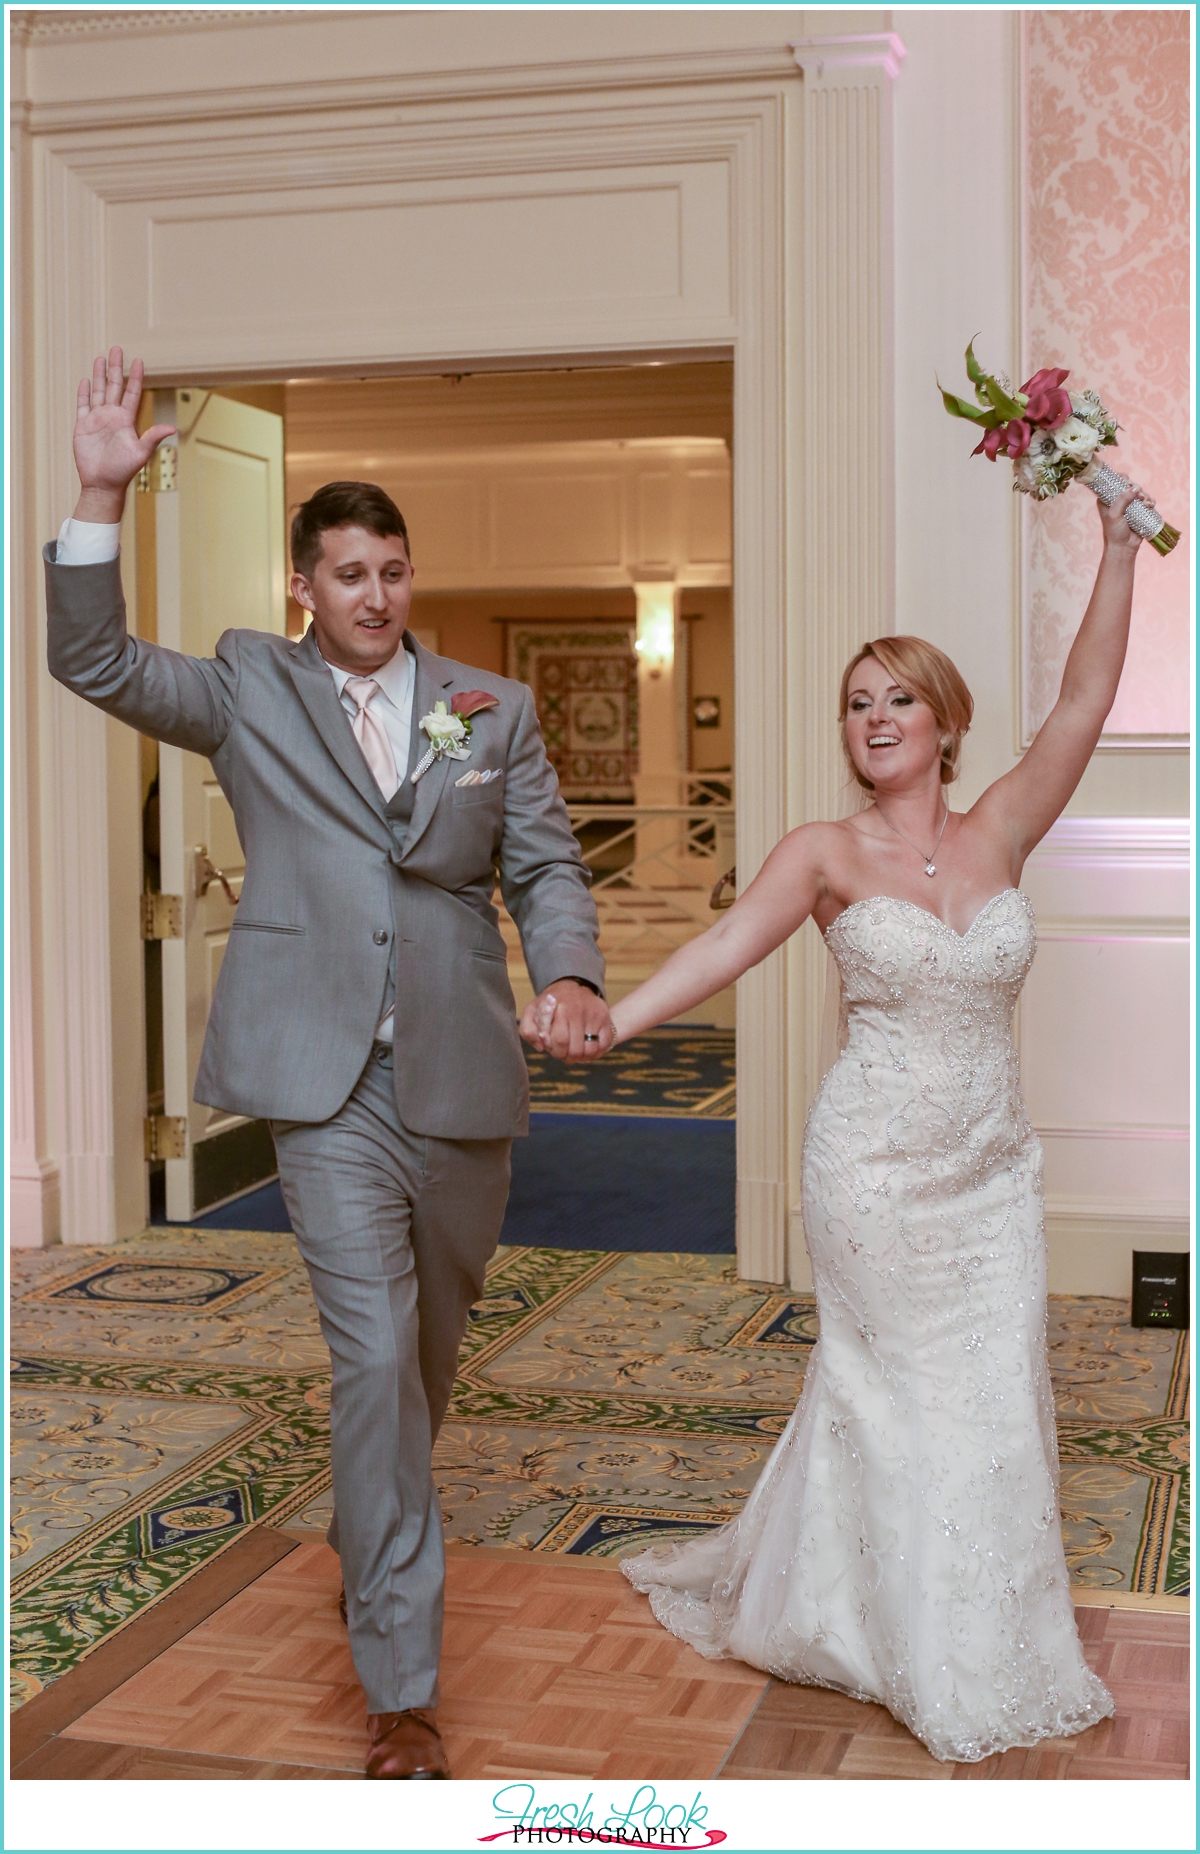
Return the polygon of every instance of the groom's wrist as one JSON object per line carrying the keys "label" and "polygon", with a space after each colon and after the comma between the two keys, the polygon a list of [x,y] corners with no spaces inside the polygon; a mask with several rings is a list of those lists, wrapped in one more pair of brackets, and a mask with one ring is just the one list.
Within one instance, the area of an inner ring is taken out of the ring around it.
{"label": "groom's wrist", "polygon": [[125,488],[117,488],[82,485],[72,518],[83,523],[111,525],[118,524],[122,521],[126,496]]}
{"label": "groom's wrist", "polygon": [[585,978],[574,975],[562,975],[543,989],[550,990],[555,985],[561,985],[565,983],[573,983],[584,987],[598,997],[602,997],[603,993],[595,983]]}

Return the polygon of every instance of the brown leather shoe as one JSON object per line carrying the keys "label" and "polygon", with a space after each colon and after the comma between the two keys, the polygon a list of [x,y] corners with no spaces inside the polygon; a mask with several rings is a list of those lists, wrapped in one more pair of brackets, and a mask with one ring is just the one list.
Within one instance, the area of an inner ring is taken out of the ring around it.
{"label": "brown leather shoe", "polygon": [[404,1711],[367,1716],[371,1743],[365,1771],[367,1779],[417,1780],[448,1779],[451,1774],[433,1709],[410,1709]]}
{"label": "brown leather shoe", "polygon": [[347,1601],[344,1583],[339,1590],[338,1607],[339,1613],[343,1624],[348,1626],[348,1622]]}

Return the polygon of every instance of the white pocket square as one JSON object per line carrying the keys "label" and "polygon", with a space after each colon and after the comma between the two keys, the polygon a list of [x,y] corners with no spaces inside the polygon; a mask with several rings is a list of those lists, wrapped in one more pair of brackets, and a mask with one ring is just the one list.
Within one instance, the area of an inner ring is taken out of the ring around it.
{"label": "white pocket square", "polygon": [[456,787],[467,787],[480,784],[486,784],[498,780],[503,777],[503,769],[497,769],[480,770],[476,769],[468,772],[455,781]]}

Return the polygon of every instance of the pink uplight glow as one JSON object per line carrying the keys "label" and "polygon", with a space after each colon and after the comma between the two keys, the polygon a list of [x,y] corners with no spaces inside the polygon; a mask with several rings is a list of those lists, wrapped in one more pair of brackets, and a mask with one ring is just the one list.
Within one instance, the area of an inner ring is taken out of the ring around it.
{"label": "pink uplight glow", "polygon": [[[1168,10],[1080,11],[1031,9],[1021,15],[1025,144],[1024,345],[1027,357],[1045,366],[1032,383],[1053,390],[1056,367],[1069,367],[1071,388],[1095,387],[1123,428],[1118,449],[1105,452],[1104,461],[1148,490],[1182,539],[1168,557],[1141,552],[1128,662],[1106,733],[1157,737],[1185,735],[1189,726],[1190,526],[1189,229],[1189,14]],[[1043,504],[1022,497],[1022,519],[1028,523],[1024,601],[1024,695],[1026,728],[1034,732],[1055,699],[1065,656],[1080,619],[1100,547],[1093,497],[1077,488]]]}

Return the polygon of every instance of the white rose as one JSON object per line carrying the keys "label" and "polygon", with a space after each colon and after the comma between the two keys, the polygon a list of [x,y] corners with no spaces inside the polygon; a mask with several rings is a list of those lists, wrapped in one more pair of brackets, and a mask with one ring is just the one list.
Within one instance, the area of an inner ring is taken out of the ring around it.
{"label": "white rose", "polygon": [[1039,470],[1037,461],[1028,452],[1014,463],[1013,470],[1015,487],[1024,493],[1033,494],[1037,491]]}
{"label": "white rose", "polygon": [[461,716],[446,713],[445,702],[437,702],[434,711],[422,718],[420,726],[434,745],[456,745],[466,737],[466,728]]}
{"label": "white rose", "polygon": [[1093,425],[1076,416],[1072,416],[1054,432],[1053,436],[1058,454],[1082,463],[1089,462],[1100,441],[1100,434]]}

